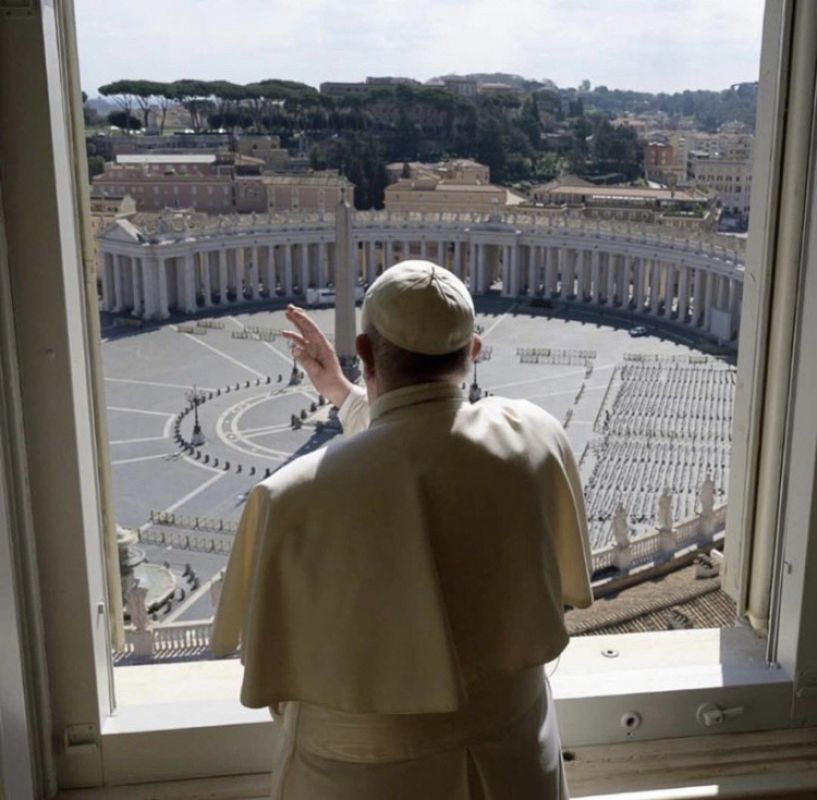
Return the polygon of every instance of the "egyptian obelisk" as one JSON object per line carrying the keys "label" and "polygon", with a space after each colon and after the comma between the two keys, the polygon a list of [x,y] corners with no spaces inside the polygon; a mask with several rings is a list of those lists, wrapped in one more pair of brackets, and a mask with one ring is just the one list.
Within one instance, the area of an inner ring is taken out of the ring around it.
{"label": "egyptian obelisk", "polygon": [[341,198],[336,209],[335,265],[335,346],[344,374],[351,380],[355,380],[359,375],[355,345],[356,334],[355,291],[357,280],[356,260],[352,239],[352,210],[346,198],[347,185],[341,188]]}

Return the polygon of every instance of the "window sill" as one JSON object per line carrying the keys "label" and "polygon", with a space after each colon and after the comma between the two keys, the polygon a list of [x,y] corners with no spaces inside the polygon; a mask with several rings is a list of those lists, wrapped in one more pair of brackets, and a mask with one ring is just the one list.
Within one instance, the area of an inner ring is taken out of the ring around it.
{"label": "window sill", "polygon": [[[725,630],[696,630],[574,638],[559,660],[547,667],[566,742],[571,745],[600,743],[583,737],[572,739],[570,719],[579,705],[592,700],[617,701],[630,700],[653,707],[668,695],[680,696],[689,692],[731,692],[748,687],[769,689],[776,697],[791,691],[790,679],[782,670],[768,667],[763,658],[765,643],[749,630],[741,627]],[[245,709],[238,700],[243,669],[238,659],[117,667],[115,671],[117,711],[103,722],[103,736],[270,722],[266,709]],[[748,714],[729,724],[729,730],[758,729],[788,725],[788,717],[765,724],[745,726],[741,721],[754,717]],[[630,730],[628,738],[652,738],[645,723],[646,734]],[[598,726],[598,716],[593,713],[587,723]],[[662,735],[689,735],[670,729]]]}

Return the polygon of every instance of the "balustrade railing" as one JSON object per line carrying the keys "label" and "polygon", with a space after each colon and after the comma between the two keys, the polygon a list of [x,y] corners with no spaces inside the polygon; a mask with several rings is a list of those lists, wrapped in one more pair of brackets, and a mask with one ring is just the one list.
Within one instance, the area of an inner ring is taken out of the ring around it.
{"label": "balustrade railing", "polygon": [[[361,233],[386,229],[402,229],[414,231],[421,226],[427,234],[435,231],[450,232],[451,227],[474,226],[499,226],[528,235],[547,233],[553,236],[568,235],[617,239],[661,248],[693,252],[739,266],[745,258],[746,239],[725,236],[707,231],[685,232],[666,225],[609,220],[596,220],[520,212],[495,213],[455,212],[422,213],[417,212],[358,211],[353,216],[353,230],[359,237]],[[153,239],[175,239],[191,233],[212,234],[280,233],[310,231],[333,232],[335,223],[334,212],[312,212],[220,215],[215,217],[201,213],[177,212],[137,221],[139,229]]]}

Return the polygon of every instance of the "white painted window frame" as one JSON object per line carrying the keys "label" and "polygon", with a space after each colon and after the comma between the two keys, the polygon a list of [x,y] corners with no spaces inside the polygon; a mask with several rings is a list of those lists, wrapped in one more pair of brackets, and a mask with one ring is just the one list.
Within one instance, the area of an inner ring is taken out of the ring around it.
{"label": "white painted window frame", "polygon": [[[766,223],[749,237],[752,278],[745,287],[734,460],[746,478],[730,486],[728,579],[743,611],[749,607],[750,576],[757,565],[757,498],[763,492],[784,511],[774,515],[774,530],[765,530],[773,588],[771,637],[759,638],[748,628],[595,638],[574,641],[564,655],[552,680],[566,746],[574,746],[710,734],[696,719],[696,711],[705,701],[744,711],[719,728],[724,732],[771,729],[817,724],[817,623],[805,612],[817,594],[817,472],[814,461],[817,427],[812,400],[817,390],[817,360],[808,349],[817,335],[817,223],[811,201],[817,191],[810,137],[804,153],[783,149],[784,122],[796,114],[784,101],[798,78],[787,59],[796,15],[809,15],[804,0],[767,0],[752,214],[763,211]],[[265,714],[240,708],[237,699],[115,706],[105,611],[105,574],[100,532],[100,487],[89,324],[83,301],[83,194],[78,178],[84,167],[74,128],[79,96],[71,1],[42,0],[36,13],[44,51],[33,73],[43,75],[48,101],[52,175],[50,205],[43,213],[42,230],[59,244],[50,274],[57,285],[34,294],[24,286],[12,287],[16,348],[3,340],[4,355],[22,366],[18,400],[27,399],[26,407],[5,408],[5,425],[27,425],[25,448],[32,455],[51,437],[60,441],[60,468],[28,459],[31,496],[12,485],[15,503],[31,504],[31,518],[20,518],[16,532],[0,526],[0,546],[37,539],[41,584],[47,575],[48,591],[40,594],[45,631],[42,635],[49,675],[51,719],[38,719],[51,728],[52,755],[60,787],[106,785],[267,771],[275,730]],[[787,268],[797,276],[789,343],[795,361],[769,362],[771,344],[760,329],[774,310],[770,265],[780,254],[778,233],[786,227],[801,248],[788,253]],[[763,458],[760,442],[771,423],[784,432],[775,470]],[[37,242],[17,242],[11,260],[26,257],[33,281],[44,257]],[[778,199],[784,156],[804,177],[804,187]],[[762,403],[767,370],[780,372],[786,390],[775,396],[772,410]],[[40,395],[51,379],[64,404],[56,408]],[[217,667],[205,663],[167,671],[168,681],[192,668],[204,675]],[[636,711],[642,723],[634,729],[621,721]],[[797,218],[798,204],[808,212],[808,224]],[[611,647],[620,654],[614,661],[600,654]],[[29,665],[29,678],[36,683],[37,668]],[[60,571],[42,565],[59,559]],[[762,420],[756,409],[768,408]]]}

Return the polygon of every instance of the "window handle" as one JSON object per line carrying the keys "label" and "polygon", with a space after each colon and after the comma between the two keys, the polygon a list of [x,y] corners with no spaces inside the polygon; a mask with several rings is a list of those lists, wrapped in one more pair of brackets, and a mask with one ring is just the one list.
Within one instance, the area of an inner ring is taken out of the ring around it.
{"label": "window handle", "polygon": [[740,716],[744,713],[744,707],[740,706],[725,708],[713,703],[704,703],[699,706],[696,713],[696,719],[699,724],[706,727],[711,727],[722,724],[726,721]]}

